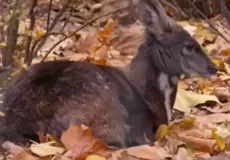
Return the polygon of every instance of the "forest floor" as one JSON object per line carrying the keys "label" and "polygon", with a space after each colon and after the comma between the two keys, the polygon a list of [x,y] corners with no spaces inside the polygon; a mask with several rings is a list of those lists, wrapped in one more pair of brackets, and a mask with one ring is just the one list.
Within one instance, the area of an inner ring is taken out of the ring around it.
{"label": "forest floor", "polygon": [[[177,98],[174,107],[175,112],[174,119],[169,126],[162,125],[159,129],[157,135],[157,141],[151,146],[146,145],[118,150],[110,148],[91,134],[90,129],[85,126],[80,125],[72,126],[62,135],[62,146],[59,140],[54,140],[52,136],[47,137],[40,134],[41,143],[34,143],[27,147],[18,146],[10,142],[5,142],[2,147],[6,149],[6,157],[2,156],[2,159],[6,158],[11,159],[38,159],[74,159],[101,160],[107,159],[116,160],[135,160],[170,159],[181,160],[188,159],[213,160],[230,159],[230,117],[229,115],[230,109],[230,45],[225,39],[230,40],[230,26],[222,17],[215,17],[212,21],[220,33],[215,33],[205,20],[193,20],[178,22],[182,26],[202,45],[206,53],[218,67],[218,73],[210,78],[193,77],[179,82]],[[68,38],[54,48],[51,53],[47,56],[46,60],[56,60],[60,59],[79,60],[84,60],[95,64],[108,65],[118,67],[125,67],[137,53],[137,47],[142,40],[143,27],[138,21],[128,25],[117,25],[113,18],[103,17],[105,23],[102,27],[88,26],[84,27],[73,36]],[[62,38],[62,35],[53,35],[48,38],[43,46],[39,51],[37,57],[33,60],[32,64],[39,63],[46,55],[52,46]],[[4,90],[11,80],[11,73],[3,72],[0,75],[0,108],[1,108]],[[65,33],[76,31],[83,24],[75,23],[76,19],[67,24]],[[43,30],[45,22],[41,19],[39,19],[35,28],[35,37],[44,34]],[[22,59],[14,58],[14,72],[18,72],[23,66]],[[27,20],[21,20],[19,32],[22,34],[26,32],[29,25]],[[58,31],[61,26],[61,21],[54,30],[54,32]]]}

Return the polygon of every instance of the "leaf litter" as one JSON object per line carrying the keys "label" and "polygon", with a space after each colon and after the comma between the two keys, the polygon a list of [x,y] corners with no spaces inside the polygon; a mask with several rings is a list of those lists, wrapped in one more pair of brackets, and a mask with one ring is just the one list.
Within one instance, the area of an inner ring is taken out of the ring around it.
{"label": "leaf litter", "polygon": [[[39,143],[34,142],[28,147],[20,147],[10,142],[6,142],[1,146],[7,151],[5,156],[9,159],[56,159],[103,160],[108,159],[113,160],[128,159],[137,160],[141,159],[148,160],[172,159],[179,160],[201,159],[208,160],[229,159],[230,143],[230,105],[229,101],[230,97],[230,51],[229,44],[223,41],[221,37],[211,31],[207,26],[206,22],[184,21],[179,23],[202,45],[204,50],[217,66],[219,70],[216,76],[207,79],[192,77],[189,79],[181,79],[178,87],[178,91],[174,108],[175,112],[174,119],[168,126],[162,124],[158,129],[156,135],[156,141],[151,145],[146,145],[122,149],[112,148],[93,136],[91,129],[83,125],[71,125],[62,135],[60,142],[43,137],[43,142]],[[121,68],[129,64],[131,59],[136,53],[137,46],[142,40],[142,26],[137,22],[130,27],[116,26],[116,21],[109,18],[106,25],[101,29],[93,29],[86,31],[78,31],[79,39],[72,37],[58,45],[48,57],[47,60],[63,59],[89,61],[89,62],[104,65],[116,66]],[[33,63],[39,63],[49,49],[60,37],[56,35],[50,37],[39,51],[39,56],[34,59]],[[26,33],[26,22],[20,22],[20,33]],[[39,26],[33,36],[38,37],[42,36],[44,32]],[[18,61],[17,68],[23,67]],[[182,117],[176,115],[179,111]],[[219,30],[224,32],[220,25]],[[100,7],[99,3],[94,7]]]}

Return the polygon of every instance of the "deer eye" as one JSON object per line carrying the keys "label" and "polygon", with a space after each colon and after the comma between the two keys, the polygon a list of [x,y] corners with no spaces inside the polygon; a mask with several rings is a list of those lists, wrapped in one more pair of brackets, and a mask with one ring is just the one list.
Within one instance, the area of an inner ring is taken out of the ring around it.
{"label": "deer eye", "polygon": [[187,56],[191,55],[195,50],[195,49],[194,45],[190,44],[185,44],[183,50],[182,51],[182,55]]}
{"label": "deer eye", "polygon": [[185,44],[186,49],[189,51],[195,50],[194,49],[194,45],[190,44]]}

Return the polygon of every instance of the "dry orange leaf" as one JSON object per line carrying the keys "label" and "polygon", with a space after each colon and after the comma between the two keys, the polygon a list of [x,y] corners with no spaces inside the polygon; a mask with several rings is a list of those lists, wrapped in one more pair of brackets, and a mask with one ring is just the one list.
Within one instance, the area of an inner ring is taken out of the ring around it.
{"label": "dry orange leaf", "polygon": [[191,136],[193,135],[188,135],[187,132],[183,132],[185,133],[182,133],[178,135],[180,139],[184,142],[190,147],[197,150],[202,151],[209,152],[209,153],[213,152],[214,146],[216,143],[216,141],[212,139],[206,139],[201,137],[195,136],[197,135]]}
{"label": "dry orange leaf", "polygon": [[70,125],[70,126],[62,135],[61,140],[66,148],[69,150],[72,150],[72,157],[75,158],[86,158],[88,155],[93,154],[98,154],[104,156],[105,156],[113,150],[109,149],[107,145],[101,140],[94,137],[91,129],[83,125]]}
{"label": "dry orange leaf", "polygon": [[105,24],[104,28],[96,32],[96,35],[98,39],[106,39],[110,37],[112,33],[113,29],[115,23],[113,19],[109,18],[106,25]]}
{"label": "dry orange leaf", "polygon": [[226,48],[228,49],[221,50],[221,54],[226,55],[230,55],[230,48]]}
{"label": "dry orange leaf", "polygon": [[107,60],[103,58],[98,58],[100,59],[96,59],[92,62],[98,65],[106,65],[107,64]]}

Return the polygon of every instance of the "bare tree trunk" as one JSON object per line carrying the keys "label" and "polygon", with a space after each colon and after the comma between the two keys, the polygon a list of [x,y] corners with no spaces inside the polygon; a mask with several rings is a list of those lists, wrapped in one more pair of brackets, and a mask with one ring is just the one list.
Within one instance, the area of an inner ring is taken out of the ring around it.
{"label": "bare tree trunk", "polygon": [[18,35],[19,19],[20,13],[20,9],[19,0],[15,0],[13,5],[13,13],[10,20],[9,21],[7,29],[7,44],[5,48],[4,47],[3,52],[2,63],[4,68],[10,68],[12,67],[13,59],[13,55],[16,47]]}

